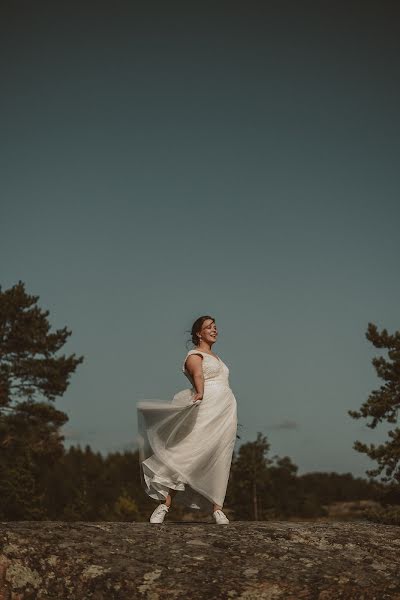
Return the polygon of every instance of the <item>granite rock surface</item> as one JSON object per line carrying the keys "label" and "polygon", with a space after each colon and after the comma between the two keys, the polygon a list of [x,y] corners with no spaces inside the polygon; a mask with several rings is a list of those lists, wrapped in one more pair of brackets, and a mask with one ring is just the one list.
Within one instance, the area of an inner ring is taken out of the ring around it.
{"label": "granite rock surface", "polygon": [[324,600],[352,599],[357,600],[400,600],[400,528],[365,522],[270,522],[232,522],[228,525],[217,525],[213,523],[175,522],[168,515],[163,524],[108,522],[0,522],[0,600],[134,600],[192,599],[295,600],[307,599]]}

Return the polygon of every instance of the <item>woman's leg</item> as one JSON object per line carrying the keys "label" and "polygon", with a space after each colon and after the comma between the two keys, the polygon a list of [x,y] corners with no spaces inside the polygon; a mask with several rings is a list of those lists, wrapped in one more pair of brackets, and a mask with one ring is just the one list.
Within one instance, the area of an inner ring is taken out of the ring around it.
{"label": "woman's leg", "polygon": [[[177,492],[178,491],[170,488],[170,491],[166,498],[165,504],[169,507],[171,506],[172,499],[175,495]],[[219,504],[214,504],[213,510],[214,512],[217,510],[222,510],[222,506],[218,505]]]}
{"label": "woman's leg", "polygon": [[166,498],[165,504],[169,507],[171,506],[172,499],[175,495],[177,491],[178,490],[170,489],[170,491]]}

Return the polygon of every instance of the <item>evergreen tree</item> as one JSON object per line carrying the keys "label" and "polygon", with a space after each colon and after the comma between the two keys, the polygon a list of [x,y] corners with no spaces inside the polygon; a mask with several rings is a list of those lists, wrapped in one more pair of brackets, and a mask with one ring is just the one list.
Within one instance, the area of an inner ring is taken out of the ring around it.
{"label": "evergreen tree", "polygon": [[45,503],[46,476],[49,467],[64,454],[63,437],[60,433],[60,428],[68,419],[67,415],[53,406],[51,402],[63,395],[69,384],[69,379],[79,363],[83,362],[83,357],[56,355],[72,333],[65,327],[52,332],[48,319],[49,311],[43,311],[36,305],[39,297],[27,294],[23,282],[3,291],[0,287],[0,504],[0,518],[46,518]]}
{"label": "evergreen tree", "polygon": [[305,494],[311,494],[318,498],[322,505],[328,505],[337,502],[347,502],[361,500],[378,500],[387,487],[383,484],[372,480],[369,481],[360,477],[355,477],[350,473],[339,474],[335,472],[312,472],[301,475],[299,479],[302,488]]}
{"label": "evergreen tree", "polygon": [[273,458],[274,462],[269,468],[269,485],[263,498],[264,507],[266,514],[276,518],[284,517],[288,517],[298,512],[300,507],[299,488],[297,474],[298,467],[287,456],[282,458],[275,455]]}
{"label": "evergreen tree", "polygon": [[228,501],[234,508],[235,514],[240,515],[242,519],[251,520],[258,520],[262,518],[260,511],[260,499],[268,483],[269,476],[268,471],[268,467],[272,461],[266,456],[271,446],[265,437],[258,431],[256,441],[246,443],[241,445],[237,454],[234,454],[232,462],[231,475],[229,483],[229,492]]}
{"label": "evergreen tree", "polygon": [[242,444],[237,452],[233,455],[231,472],[228,484],[226,503],[234,509],[235,520],[263,520],[289,518],[293,516],[311,518],[325,514],[318,495],[304,488],[301,479],[297,475],[298,468],[288,456],[280,457],[275,454],[272,458],[268,457],[270,445],[265,436],[258,432],[256,441]]}
{"label": "evergreen tree", "polygon": [[[355,419],[371,417],[371,422],[366,425],[372,429],[385,420],[390,423],[397,423],[400,404],[400,331],[396,331],[393,335],[388,334],[386,328],[379,332],[375,324],[369,323],[366,335],[367,339],[377,348],[388,350],[388,359],[382,356],[373,358],[372,362],[377,374],[385,383],[378,389],[373,391],[368,398],[362,405],[359,411],[348,411],[349,415]],[[400,484],[400,429],[396,427],[388,432],[389,439],[385,443],[377,445],[373,444],[368,445],[356,440],[353,446],[355,450],[365,454],[378,463],[377,467],[366,472],[370,477],[381,475],[382,481]]]}

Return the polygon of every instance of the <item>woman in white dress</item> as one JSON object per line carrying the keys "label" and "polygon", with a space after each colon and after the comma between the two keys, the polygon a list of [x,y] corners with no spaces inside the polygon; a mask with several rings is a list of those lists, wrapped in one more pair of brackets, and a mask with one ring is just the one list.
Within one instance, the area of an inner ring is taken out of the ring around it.
{"label": "woman in white dress", "polygon": [[142,485],[149,497],[164,501],[157,506],[150,518],[151,523],[162,523],[175,495],[174,501],[195,509],[210,510],[217,524],[230,523],[222,510],[226,492],[234,447],[237,435],[237,402],[229,384],[229,368],[211,349],[218,335],[215,319],[209,316],[201,316],[194,322],[191,333],[194,348],[188,352],[181,368],[193,386],[176,394],[171,402],[143,401],[137,403],[139,436],[138,441]]}

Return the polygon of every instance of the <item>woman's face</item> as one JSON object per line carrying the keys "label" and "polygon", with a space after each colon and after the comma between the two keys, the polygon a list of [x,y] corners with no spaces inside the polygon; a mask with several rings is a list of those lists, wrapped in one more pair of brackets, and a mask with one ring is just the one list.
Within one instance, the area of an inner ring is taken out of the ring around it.
{"label": "woman's face", "polygon": [[203,340],[211,345],[216,341],[218,334],[217,328],[215,322],[211,319],[206,319],[203,323],[200,333],[202,340]]}

